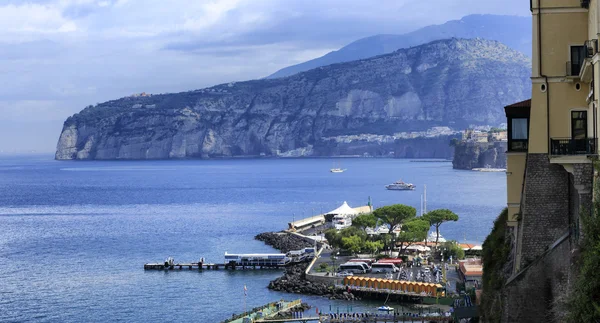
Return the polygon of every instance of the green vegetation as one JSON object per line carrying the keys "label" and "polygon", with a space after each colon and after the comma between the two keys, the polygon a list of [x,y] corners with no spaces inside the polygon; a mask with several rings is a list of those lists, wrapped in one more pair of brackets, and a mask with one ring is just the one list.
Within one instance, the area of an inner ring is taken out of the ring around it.
{"label": "green vegetation", "polygon": [[400,245],[400,253],[404,252],[407,248],[417,242],[425,240],[430,226],[428,221],[419,217],[417,217],[412,219],[408,220],[402,224],[402,228],[396,239],[396,240]]}
{"label": "green vegetation", "polygon": [[[400,246],[400,253],[404,252],[409,246],[426,239],[431,223],[439,230],[439,226],[444,222],[458,220],[458,216],[449,210],[444,209],[431,211],[427,217],[416,217],[416,209],[410,206],[398,204],[378,208],[371,214],[360,215],[353,219],[351,227],[342,230],[330,229],[325,232],[325,237],[332,247],[340,249],[344,252],[355,254],[362,252],[372,254],[382,251],[391,250],[395,247],[395,243]],[[381,224],[386,225],[389,229],[388,233],[371,236],[367,235],[366,229],[376,227]],[[465,252],[452,249],[449,244],[448,251],[455,257],[463,258]],[[400,231],[396,236],[393,231],[401,226]]]}
{"label": "green vegetation", "polygon": [[373,212],[374,216],[389,227],[389,232],[390,234],[400,225],[405,221],[412,218],[416,217],[416,209],[413,207],[401,204],[394,204],[396,205],[385,206],[377,209]]}
{"label": "green vegetation", "polygon": [[507,129],[492,127],[494,128],[492,128],[487,132],[491,134],[494,133],[499,133],[505,131],[507,131]]}
{"label": "green vegetation", "polygon": [[461,141],[457,138],[453,138],[453,140],[452,138],[449,145],[452,147],[456,147],[460,142]]}
{"label": "green vegetation", "polygon": [[332,247],[345,250],[353,254],[356,254],[362,252],[373,254],[380,250],[382,250],[384,245],[382,241],[373,239],[368,237],[364,230],[359,229],[356,227],[349,227],[338,232],[336,229],[330,229],[325,232],[325,237]]}
{"label": "green vegetation", "polygon": [[364,230],[367,228],[372,228],[376,227],[377,223],[377,218],[371,213],[367,214],[362,214],[358,216],[352,220],[352,226],[355,227],[362,229],[360,230]]}
{"label": "green vegetation", "polygon": [[[569,316],[569,322],[600,322],[600,280],[595,278],[600,265],[600,183],[598,178],[594,178],[594,199],[592,213],[591,217],[587,212],[581,212],[580,216],[583,226],[583,239],[581,245],[581,253],[578,259],[579,272],[568,300]],[[595,165],[598,169],[597,161]]]}
{"label": "green vegetation", "polygon": [[501,318],[502,308],[500,293],[505,281],[503,270],[509,256],[510,250],[509,242],[505,238],[506,223],[508,216],[508,210],[506,207],[496,219],[492,230],[483,243],[483,251],[482,258],[484,271],[482,279],[483,291],[481,302],[481,308],[482,314],[488,322],[500,322]]}
{"label": "green vegetation", "polygon": [[453,221],[458,221],[459,218],[457,214],[447,209],[438,209],[429,212],[422,217],[429,221],[431,226],[435,226],[436,230],[436,239],[435,244],[438,245],[439,235],[439,228],[444,222]]}
{"label": "green vegetation", "polygon": [[442,249],[442,252],[444,259],[449,259],[451,255],[453,257],[452,258],[457,260],[466,258],[465,257],[465,252],[456,241],[449,241],[442,243],[439,248]]}

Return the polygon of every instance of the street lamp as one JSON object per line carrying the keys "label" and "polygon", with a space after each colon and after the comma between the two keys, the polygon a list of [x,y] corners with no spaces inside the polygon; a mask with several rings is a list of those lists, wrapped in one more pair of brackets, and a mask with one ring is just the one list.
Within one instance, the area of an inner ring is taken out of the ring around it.
{"label": "street lamp", "polygon": [[339,252],[333,251],[330,256],[332,261],[332,275],[335,275],[336,265],[337,254],[338,256],[339,254]]}

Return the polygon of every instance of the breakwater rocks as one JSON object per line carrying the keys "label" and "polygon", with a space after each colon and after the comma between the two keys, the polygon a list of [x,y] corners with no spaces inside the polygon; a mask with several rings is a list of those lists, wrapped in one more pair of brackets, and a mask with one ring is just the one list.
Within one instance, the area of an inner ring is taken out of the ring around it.
{"label": "breakwater rocks", "polygon": [[286,253],[293,250],[297,250],[314,246],[310,242],[296,235],[280,232],[265,232],[255,236],[255,239],[261,241],[270,246],[281,251],[282,253]]}
{"label": "breakwater rocks", "polygon": [[286,268],[284,275],[270,282],[268,288],[272,290],[284,292],[311,295],[315,295],[327,297],[330,299],[351,300],[359,300],[351,293],[334,289],[333,286],[329,286],[323,283],[312,282],[305,279],[305,271],[307,267],[307,264],[296,264]]}

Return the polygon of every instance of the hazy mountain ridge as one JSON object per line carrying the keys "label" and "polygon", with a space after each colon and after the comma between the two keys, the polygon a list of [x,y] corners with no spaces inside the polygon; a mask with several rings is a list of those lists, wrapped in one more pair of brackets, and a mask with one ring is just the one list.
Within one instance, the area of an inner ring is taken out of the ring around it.
{"label": "hazy mountain ridge", "polygon": [[360,39],[351,43],[336,51],[331,52],[321,57],[284,68],[267,77],[272,78],[284,77],[315,68],[332,64],[357,60],[389,53],[399,49],[415,46],[441,39],[456,38],[482,38],[501,42],[513,49],[530,56],[532,47],[531,32],[532,25],[530,17],[505,16],[493,15],[468,15],[459,20],[452,20],[440,25],[428,26],[409,33],[398,35],[377,35]]}
{"label": "hazy mountain ridge", "polygon": [[191,92],[122,98],[87,108],[66,120],[57,146],[56,159],[144,159],[265,155],[274,155],[279,151],[287,151],[313,144],[323,137],[344,134],[370,133],[389,134],[400,131],[421,130],[437,125],[464,127],[470,124],[497,124],[504,121],[502,106],[529,97],[531,89],[530,74],[531,65],[528,57],[498,42],[479,39],[448,39],[367,59],[322,67],[285,78],[229,83]]}

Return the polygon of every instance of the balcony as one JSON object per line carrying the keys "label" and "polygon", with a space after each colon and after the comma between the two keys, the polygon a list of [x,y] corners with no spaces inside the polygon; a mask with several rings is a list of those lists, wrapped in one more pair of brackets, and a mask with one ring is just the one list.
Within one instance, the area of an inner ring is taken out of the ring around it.
{"label": "balcony", "polygon": [[592,155],[597,153],[597,139],[595,138],[580,139],[564,138],[551,138],[551,155],[556,156],[581,155]]}

